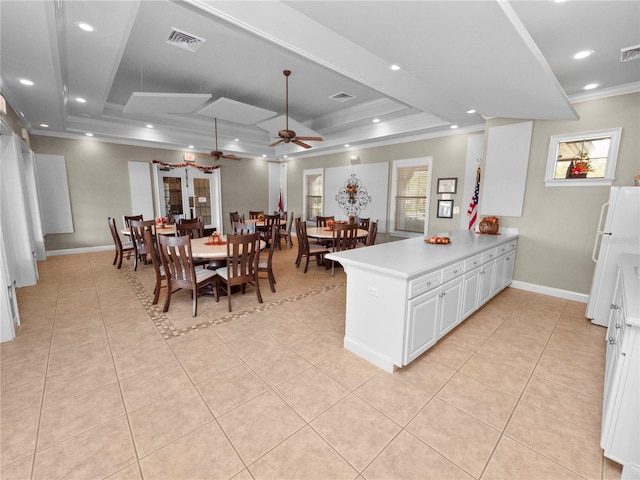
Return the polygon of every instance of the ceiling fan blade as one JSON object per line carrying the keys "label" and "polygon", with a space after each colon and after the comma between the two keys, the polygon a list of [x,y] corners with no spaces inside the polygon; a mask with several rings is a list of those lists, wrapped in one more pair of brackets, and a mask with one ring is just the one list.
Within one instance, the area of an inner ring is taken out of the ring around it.
{"label": "ceiling fan blade", "polygon": [[318,136],[314,137],[309,137],[299,136],[301,137],[297,137],[297,140],[314,141],[323,141],[323,138]]}
{"label": "ceiling fan blade", "polygon": [[241,158],[233,154],[224,154],[223,153],[222,158],[236,160],[238,161],[242,159]]}
{"label": "ceiling fan blade", "polygon": [[285,140],[281,139],[269,145],[269,147],[272,147],[277,145],[283,142]]}
{"label": "ceiling fan blade", "polygon": [[293,139],[292,142],[306,149],[310,149],[311,147],[311,146],[303,142],[302,142],[298,139]]}

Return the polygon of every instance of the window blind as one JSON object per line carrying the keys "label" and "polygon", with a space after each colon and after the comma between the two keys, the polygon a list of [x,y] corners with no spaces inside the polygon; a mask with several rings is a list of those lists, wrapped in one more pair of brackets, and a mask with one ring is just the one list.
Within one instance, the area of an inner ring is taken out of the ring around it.
{"label": "window blind", "polygon": [[423,233],[425,222],[427,197],[428,177],[428,167],[425,165],[416,166],[398,167],[396,171],[395,223],[395,230],[411,232]]}

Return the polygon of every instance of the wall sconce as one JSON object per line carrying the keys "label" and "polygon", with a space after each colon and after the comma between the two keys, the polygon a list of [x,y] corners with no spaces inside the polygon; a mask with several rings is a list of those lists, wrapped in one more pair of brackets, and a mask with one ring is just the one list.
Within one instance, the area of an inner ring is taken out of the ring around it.
{"label": "wall sconce", "polygon": [[349,157],[350,159],[351,164],[355,164],[359,163],[359,159],[360,160],[358,155],[352,155]]}

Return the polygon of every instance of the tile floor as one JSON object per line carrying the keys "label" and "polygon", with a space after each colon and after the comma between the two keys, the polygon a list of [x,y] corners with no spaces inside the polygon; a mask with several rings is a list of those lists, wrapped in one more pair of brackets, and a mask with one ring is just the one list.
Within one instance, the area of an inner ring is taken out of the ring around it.
{"label": "tile floor", "polygon": [[234,312],[228,314],[226,300],[200,299],[198,317],[190,317],[191,301],[186,293],[176,294],[166,315],[149,303],[154,279],[149,265],[131,273],[129,260],[121,271],[112,266],[110,252],[52,257],[39,264],[40,283],[18,291],[22,322],[16,340],[1,345],[1,479],[15,479],[349,479],[619,479],[621,467],[603,457],[599,444],[604,357],[604,330],[584,319],[582,304],[508,288],[408,367],[389,375],[342,348],[344,329],[345,275],[339,268],[335,276],[312,263],[306,275],[293,266],[296,251],[285,248],[274,255],[277,293],[271,293],[266,280],[261,284],[265,304],[258,305],[253,288],[233,297]]}

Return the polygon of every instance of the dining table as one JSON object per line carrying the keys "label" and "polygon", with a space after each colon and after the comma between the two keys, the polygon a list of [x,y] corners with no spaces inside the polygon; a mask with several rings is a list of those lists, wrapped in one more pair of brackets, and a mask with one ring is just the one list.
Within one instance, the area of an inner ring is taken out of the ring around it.
{"label": "dining table", "polygon": [[[175,236],[176,230],[175,224],[171,224],[164,227],[155,226],[154,230],[156,235],[164,235]],[[131,232],[129,228],[121,228],[121,233],[126,236],[130,236]]]}
{"label": "dining table", "polygon": [[[307,237],[324,240],[328,240],[333,239],[333,234],[334,230],[329,227],[307,227]],[[357,232],[356,234],[357,238],[365,238],[368,234],[368,230],[358,228]]]}
{"label": "dining table", "polygon": [[[192,255],[195,259],[218,260],[227,260],[227,250],[226,235],[220,235],[220,243],[213,243],[210,236],[191,239],[191,245]],[[263,250],[266,246],[266,242],[260,239],[260,250]]]}

